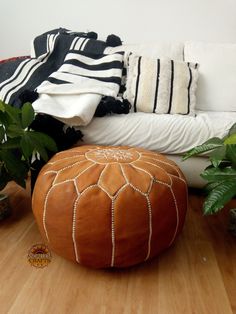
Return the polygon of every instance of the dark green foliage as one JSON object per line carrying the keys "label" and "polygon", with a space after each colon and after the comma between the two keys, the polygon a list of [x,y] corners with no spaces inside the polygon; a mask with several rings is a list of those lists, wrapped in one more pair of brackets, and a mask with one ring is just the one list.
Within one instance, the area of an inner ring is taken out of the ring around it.
{"label": "dark green foliage", "polygon": [[33,107],[30,103],[25,103],[21,109],[15,108],[0,101],[0,190],[2,190],[9,181],[13,180],[23,187],[25,187],[25,182],[31,167],[32,155],[39,154],[46,162],[48,159],[48,151],[56,152],[57,148],[54,140],[44,133],[36,132],[29,127],[34,120],[35,115]]}
{"label": "dark green foliage", "polygon": [[203,208],[204,214],[212,214],[216,213],[223,208],[225,204],[233,198],[236,194],[236,122],[231,128],[226,136],[222,139],[218,138],[214,138],[210,139],[201,145],[197,146],[184,154],[183,161],[193,156],[208,152],[208,157],[210,162],[210,166],[209,166],[203,171],[201,175],[208,183],[205,188],[207,195]]}

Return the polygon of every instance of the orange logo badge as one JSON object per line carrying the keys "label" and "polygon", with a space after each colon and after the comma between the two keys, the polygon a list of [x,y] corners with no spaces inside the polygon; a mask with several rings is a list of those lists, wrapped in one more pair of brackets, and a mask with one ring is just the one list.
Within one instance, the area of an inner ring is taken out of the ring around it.
{"label": "orange logo badge", "polygon": [[47,266],[51,261],[51,252],[50,252],[48,247],[44,244],[34,244],[30,249],[28,253],[28,260],[31,265],[37,268],[43,268]]}

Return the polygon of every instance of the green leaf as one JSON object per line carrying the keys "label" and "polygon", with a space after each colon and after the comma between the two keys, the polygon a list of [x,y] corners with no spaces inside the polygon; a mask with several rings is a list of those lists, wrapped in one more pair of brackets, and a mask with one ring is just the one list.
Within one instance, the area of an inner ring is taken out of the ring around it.
{"label": "green leaf", "polygon": [[221,139],[217,137],[212,137],[214,138],[211,138],[204,142],[203,144],[223,144],[223,143],[222,139]]}
{"label": "green leaf", "polygon": [[236,146],[235,144],[233,145],[226,145],[226,155],[229,160],[234,164],[236,164]]}
{"label": "green leaf", "polygon": [[0,146],[2,142],[5,137],[5,129],[1,124],[0,127]]}
{"label": "green leaf", "polygon": [[8,115],[4,112],[0,111],[0,123],[6,127],[4,128],[7,128],[11,121],[11,120]]}
{"label": "green leaf", "polygon": [[197,146],[185,153],[182,159],[183,160],[185,160],[193,156],[195,156],[214,149],[221,147],[223,144],[223,140],[220,139],[216,137],[210,139],[201,145]]}
{"label": "green leaf", "polygon": [[16,124],[20,126],[21,125],[21,121],[20,116],[21,110],[18,108],[13,107],[7,104],[5,104],[5,111],[8,115],[11,120],[11,122]]}
{"label": "green leaf", "polygon": [[38,142],[36,145],[35,149],[46,163],[48,160],[48,154],[45,148]]}
{"label": "green leaf", "polygon": [[224,169],[218,168],[208,168],[203,171],[201,175],[202,178],[210,182],[214,182],[226,180],[231,179],[235,179],[236,182],[236,170],[231,168],[222,168]]}
{"label": "green leaf", "polygon": [[1,152],[0,150],[0,157],[3,162],[4,162],[6,170],[11,178],[17,182],[17,183],[21,182],[22,179],[26,178],[29,170],[29,165],[24,161],[20,159],[19,158],[16,151],[12,152],[14,151],[6,150],[7,151],[2,150]]}
{"label": "green leaf", "polygon": [[24,104],[22,108],[22,113],[21,120],[23,129],[27,128],[33,121],[34,119],[34,110],[31,104],[31,103],[28,102]]}
{"label": "green leaf", "polygon": [[9,125],[9,126],[7,130],[7,136],[9,136],[11,138],[22,136],[24,134],[24,130],[22,130],[22,129],[19,125],[13,124]]}
{"label": "green leaf", "polygon": [[227,202],[231,200],[231,198],[235,196],[236,194],[236,181],[235,179],[231,179],[229,180],[221,181],[218,186],[213,189],[208,196],[205,201],[203,206],[203,210],[204,214],[213,214],[217,212],[224,207]]}
{"label": "green leaf", "polygon": [[219,147],[215,149],[209,153],[209,158],[211,162],[214,167],[218,167],[223,160],[224,159],[226,158],[226,146],[223,146]]}
{"label": "green leaf", "polygon": [[224,143],[225,145],[230,144],[236,144],[236,133],[234,134],[232,134],[224,140]]}
{"label": "green leaf", "polygon": [[208,194],[214,189],[222,182],[220,181],[216,181],[218,182],[211,182],[205,185],[203,189],[204,191],[204,193]]}
{"label": "green leaf", "polygon": [[43,160],[46,161],[48,160],[48,156],[47,152],[43,143],[41,143],[41,142],[35,133],[37,132],[28,132],[28,134],[27,135],[34,148],[35,151],[39,153]]}
{"label": "green leaf", "polygon": [[57,147],[55,142],[52,138],[45,134],[40,132],[31,131],[30,133],[33,138],[40,142],[42,146],[43,146],[50,151],[56,152],[57,151]]}
{"label": "green leaf", "polygon": [[10,138],[5,142],[0,144],[0,149],[7,149],[5,150],[11,149],[20,148],[20,139],[22,138],[18,137],[14,137],[16,138]]}
{"label": "green leaf", "polygon": [[5,112],[5,105],[3,101],[1,99],[0,101],[0,111]]}
{"label": "green leaf", "polygon": [[236,133],[236,123],[234,123],[234,124],[230,129],[228,133],[229,136]]}
{"label": "green leaf", "polygon": [[31,142],[30,138],[26,132],[22,138],[21,137],[20,143],[22,151],[23,154],[26,159],[29,160],[30,156],[31,156],[34,149],[34,147],[32,141]]}

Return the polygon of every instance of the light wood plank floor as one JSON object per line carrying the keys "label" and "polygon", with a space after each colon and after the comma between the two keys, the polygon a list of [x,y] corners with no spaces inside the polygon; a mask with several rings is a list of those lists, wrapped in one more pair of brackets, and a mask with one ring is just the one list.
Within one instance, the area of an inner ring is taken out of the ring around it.
{"label": "light wood plank floor", "polygon": [[236,313],[236,239],[227,233],[227,216],[228,208],[236,205],[236,201],[231,202],[220,215],[212,217],[203,217],[201,213],[202,197],[195,192],[190,192],[189,208],[183,233],[172,247],[158,258],[144,264],[123,270],[94,270],[79,266],[63,259],[53,253],[51,265],[43,269],[34,268],[27,262],[27,253],[31,246],[42,241],[30,208],[30,197],[29,190],[25,191],[11,183],[6,189],[10,196],[13,212],[12,217],[0,223],[0,313],[25,314],[47,313],[54,314],[66,313],[91,314],[107,313],[112,314],[147,314],[151,313],[166,314],[225,314]]}

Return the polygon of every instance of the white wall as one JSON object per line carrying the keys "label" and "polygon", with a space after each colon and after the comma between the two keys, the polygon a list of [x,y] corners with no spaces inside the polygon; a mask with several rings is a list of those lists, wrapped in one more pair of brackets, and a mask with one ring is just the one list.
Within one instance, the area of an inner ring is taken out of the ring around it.
{"label": "white wall", "polygon": [[12,0],[8,0],[1,3],[0,36],[0,59],[12,56],[29,54],[30,48],[30,40],[35,36],[45,31],[59,27],[65,27],[75,31],[85,31],[92,30],[98,33],[101,39],[112,33],[119,35],[125,43],[144,42],[159,40],[173,40],[177,41],[192,40],[198,40],[216,42],[236,42],[236,0],[141,0],[101,0],[97,1],[87,0],[70,0],[66,1],[54,0],[39,0],[41,1],[25,0],[20,1]]}

